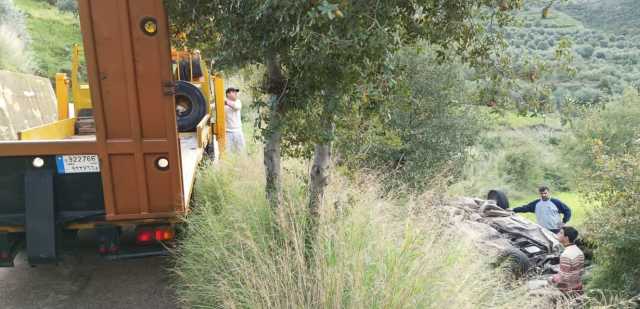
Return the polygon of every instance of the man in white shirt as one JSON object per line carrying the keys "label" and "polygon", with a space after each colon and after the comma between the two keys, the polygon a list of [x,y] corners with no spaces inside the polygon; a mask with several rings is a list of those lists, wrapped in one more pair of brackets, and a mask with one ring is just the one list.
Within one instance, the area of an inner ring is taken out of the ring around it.
{"label": "man in white shirt", "polygon": [[226,139],[227,149],[234,153],[239,153],[243,151],[245,146],[245,142],[242,129],[241,116],[241,110],[242,106],[241,102],[238,98],[238,93],[240,89],[232,87],[226,89],[225,111],[226,129]]}

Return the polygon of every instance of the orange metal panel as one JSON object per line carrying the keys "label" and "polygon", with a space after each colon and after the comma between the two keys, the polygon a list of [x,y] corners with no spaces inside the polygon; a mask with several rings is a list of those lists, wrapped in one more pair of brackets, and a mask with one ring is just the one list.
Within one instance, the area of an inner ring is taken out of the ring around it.
{"label": "orange metal panel", "polygon": [[115,181],[113,181],[114,193],[116,204],[116,208],[115,212],[118,214],[135,214],[140,213],[140,208],[138,204],[138,197],[136,193],[140,191],[135,176],[131,177],[130,171],[135,171],[136,167],[135,159],[133,155],[112,154],[109,156],[110,160],[111,171]]}
{"label": "orange metal panel", "polygon": [[[104,189],[107,220],[114,220],[173,216],[184,211],[179,146],[176,124],[173,94],[167,91],[166,86],[172,82],[170,52],[167,17],[161,0],[80,0],[80,16],[96,123],[98,151],[102,162],[102,178]],[[158,169],[155,162],[160,156],[169,160],[169,167],[165,170]]]}
{"label": "orange metal panel", "polygon": [[[153,188],[162,187],[171,187],[172,175],[166,171],[160,170],[155,166],[157,160],[163,157],[166,157],[167,154],[158,153],[160,154],[145,154],[145,169],[146,173],[148,190],[154,192]],[[155,192],[155,194],[149,196],[149,202],[150,208],[155,212],[168,212],[173,211],[167,202],[173,198],[170,191],[166,191],[162,192]]]}

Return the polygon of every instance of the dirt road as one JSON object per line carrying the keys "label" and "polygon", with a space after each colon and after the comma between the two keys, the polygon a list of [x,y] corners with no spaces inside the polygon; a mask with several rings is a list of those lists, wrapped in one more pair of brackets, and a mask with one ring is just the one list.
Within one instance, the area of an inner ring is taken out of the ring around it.
{"label": "dirt road", "polygon": [[159,257],[133,260],[111,261],[104,260],[96,255],[94,243],[88,242],[78,247],[73,254],[66,253],[67,258],[57,266],[49,265],[32,268],[27,263],[24,253],[16,257],[16,268],[0,268],[0,308],[7,309],[56,308],[178,308],[173,291],[169,285],[169,276],[166,270],[168,259]]}

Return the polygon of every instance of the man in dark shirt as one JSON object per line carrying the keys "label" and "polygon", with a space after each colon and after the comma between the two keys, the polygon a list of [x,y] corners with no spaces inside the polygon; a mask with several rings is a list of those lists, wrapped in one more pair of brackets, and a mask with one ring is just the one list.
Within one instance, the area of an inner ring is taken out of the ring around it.
{"label": "man in dark shirt", "polygon": [[569,221],[571,217],[571,211],[569,207],[558,199],[551,198],[549,188],[545,186],[539,187],[540,199],[535,200],[528,204],[520,207],[514,208],[513,211],[517,213],[531,212],[536,214],[537,223],[541,226],[557,234],[565,223]]}

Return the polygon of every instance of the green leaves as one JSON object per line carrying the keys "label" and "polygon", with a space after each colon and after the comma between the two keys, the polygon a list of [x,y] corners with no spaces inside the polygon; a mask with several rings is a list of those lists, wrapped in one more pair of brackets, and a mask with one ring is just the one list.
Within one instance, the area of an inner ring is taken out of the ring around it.
{"label": "green leaves", "polygon": [[332,20],[337,16],[342,17],[343,15],[341,11],[339,11],[338,6],[337,4],[331,4],[325,0],[317,7],[317,9],[321,15],[325,15],[327,17],[331,20]]}
{"label": "green leaves", "polygon": [[585,114],[583,119],[574,123],[573,138],[565,144],[567,159],[571,162],[578,175],[578,182],[585,194],[598,205],[589,217],[587,226],[590,237],[597,242],[596,259],[600,269],[595,275],[592,286],[597,288],[618,289],[633,295],[640,293],[640,277],[636,270],[640,268],[640,198],[640,159],[637,154],[640,150],[640,144],[636,143],[640,136],[640,126],[637,120],[640,116],[640,97],[636,91],[628,90],[623,97],[612,101],[601,111],[592,110]]}
{"label": "green leaves", "polygon": [[[286,88],[279,94],[284,131],[284,151],[293,150],[296,156],[309,149],[308,145],[337,137],[324,132],[326,117],[341,121],[349,118],[351,112],[361,106],[374,113],[371,102],[380,100],[395,82],[389,60],[400,48],[413,44],[419,40],[453,49],[451,55],[461,55],[464,60],[480,66],[497,51],[493,49],[501,40],[485,30],[487,21],[492,20],[494,27],[510,23],[512,12],[499,10],[494,0],[472,0],[450,1],[420,0],[407,1],[395,0],[372,2],[367,0],[342,1],[334,0],[315,0],[307,1],[291,0],[269,1],[247,0],[218,0],[204,1],[166,0],[175,28],[187,32],[190,44],[196,46],[215,59],[218,70],[254,64],[265,65],[268,54],[279,58],[279,67],[285,80]],[[504,0],[511,9],[521,7],[521,0]],[[262,113],[268,121],[271,114],[268,110]],[[265,87],[261,90],[266,94],[273,89]]]}

